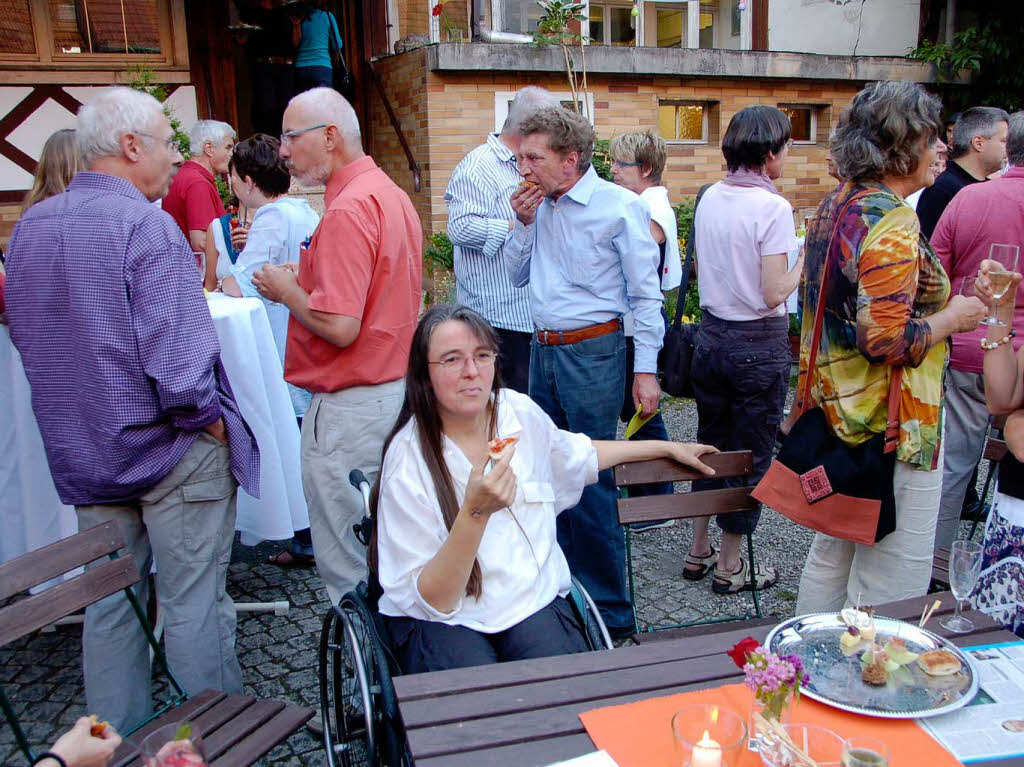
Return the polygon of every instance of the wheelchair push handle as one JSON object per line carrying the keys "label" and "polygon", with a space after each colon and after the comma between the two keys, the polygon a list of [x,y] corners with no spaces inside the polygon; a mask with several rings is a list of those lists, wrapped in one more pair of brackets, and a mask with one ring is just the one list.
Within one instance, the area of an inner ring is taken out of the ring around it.
{"label": "wheelchair push handle", "polygon": [[369,485],[369,483],[363,472],[358,469],[353,469],[349,475],[349,481],[352,486],[358,490],[363,483]]}

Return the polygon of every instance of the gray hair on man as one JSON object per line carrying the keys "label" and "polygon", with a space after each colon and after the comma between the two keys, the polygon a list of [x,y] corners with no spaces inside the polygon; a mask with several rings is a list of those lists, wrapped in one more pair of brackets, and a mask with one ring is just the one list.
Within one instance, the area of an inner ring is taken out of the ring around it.
{"label": "gray hair on man", "polygon": [[971,143],[974,137],[979,136],[987,139],[992,137],[998,130],[1000,122],[1009,122],[1009,115],[1005,110],[993,107],[973,107],[962,112],[953,129],[953,139],[949,153],[950,159],[956,159],[967,155],[971,148]]}
{"label": "gray hair on man", "polygon": [[1024,111],[1018,111],[1011,115],[1008,120],[1009,130],[1007,144],[1007,157],[1010,165],[1017,167],[1024,167]]}
{"label": "gray hair on man", "polygon": [[574,151],[578,152],[577,170],[581,173],[586,172],[592,160],[595,138],[594,130],[588,119],[578,113],[558,106],[541,109],[526,119],[520,127],[519,132],[524,137],[534,134],[546,135],[548,147],[558,153],[564,155]]}
{"label": "gray hair on man", "polygon": [[228,138],[234,138],[236,134],[235,129],[225,122],[213,120],[200,120],[195,123],[189,132],[190,142],[190,151],[192,155],[198,155],[202,153],[204,145],[208,142],[216,145]]}
{"label": "gray hair on man", "polygon": [[528,86],[518,90],[509,106],[508,113],[501,130],[502,134],[514,134],[519,132],[519,128],[524,121],[541,109],[559,107],[560,103],[558,98],[545,89],[537,86]]}
{"label": "gray hair on man", "polygon": [[347,144],[355,146],[361,146],[361,133],[357,116],[351,104],[336,90],[326,87],[319,87],[302,92],[291,99],[288,105],[297,105],[315,117],[315,122],[335,125]]}
{"label": "gray hair on man", "polygon": [[[121,155],[120,139],[126,134],[142,134],[152,131],[155,120],[163,114],[161,105],[154,97],[146,93],[123,86],[114,86],[104,90],[80,108],[77,113],[76,136],[86,168],[99,158]],[[149,136],[143,136],[144,141],[153,141]]]}

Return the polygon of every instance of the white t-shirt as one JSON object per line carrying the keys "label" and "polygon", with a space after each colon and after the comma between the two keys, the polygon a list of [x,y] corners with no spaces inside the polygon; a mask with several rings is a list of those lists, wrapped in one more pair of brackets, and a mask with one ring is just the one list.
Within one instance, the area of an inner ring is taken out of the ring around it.
{"label": "white t-shirt", "polygon": [[740,186],[717,182],[706,191],[697,210],[695,224],[695,242],[701,308],[724,320],[733,321],[749,321],[763,318],[787,316],[785,302],[770,310],[765,303],[761,285],[762,257],[777,254],[787,254],[797,246],[792,207],[785,198],[760,187]]}
{"label": "white t-shirt", "polygon": [[665,245],[665,261],[661,276],[662,290],[667,291],[679,286],[681,281],[682,271],[679,248],[676,216],[670,202],[667,189],[663,186],[654,186],[641,191],[640,197],[647,203],[650,210],[651,219],[663,229],[666,238]]}
{"label": "white t-shirt", "polygon": [[[549,417],[528,396],[503,388],[498,395],[498,437],[519,436],[511,466],[517,478],[516,499],[510,508],[491,514],[476,555],[482,571],[482,594],[478,599],[463,595],[456,607],[447,615],[433,608],[418,591],[418,577],[449,536],[423,455],[413,420],[393,438],[383,462],[378,516],[378,574],[383,593],[379,602],[380,613],[464,626],[483,633],[495,633],[514,626],[571,589],[569,568],[556,539],[556,515],[579,502],[584,487],[598,479],[597,453],[589,437],[557,429]],[[455,443],[444,437],[442,450],[461,504],[472,465]]]}

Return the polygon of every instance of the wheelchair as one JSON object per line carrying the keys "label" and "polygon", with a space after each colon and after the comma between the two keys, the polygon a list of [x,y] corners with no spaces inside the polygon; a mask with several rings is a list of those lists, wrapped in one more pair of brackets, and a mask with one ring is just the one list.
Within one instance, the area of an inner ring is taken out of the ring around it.
{"label": "wheelchair", "polygon": [[[361,582],[328,611],[322,627],[318,654],[320,698],[324,745],[328,767],[350,767],[363,766],[404,767],[412,765],[392,679],[401,672],[392,650],[387,627],[377,609],[380,589],[372,574],[369,581]],[[569,600],[583,628],[590,650],[613,649],[611,638],[594,602],[580,583],[573,577]],[[369,510],[370,486],[362,471],[352,470],[348,481],[363,494],[365,517],[354,528],[357,538],[367,546],[373,523]]]}

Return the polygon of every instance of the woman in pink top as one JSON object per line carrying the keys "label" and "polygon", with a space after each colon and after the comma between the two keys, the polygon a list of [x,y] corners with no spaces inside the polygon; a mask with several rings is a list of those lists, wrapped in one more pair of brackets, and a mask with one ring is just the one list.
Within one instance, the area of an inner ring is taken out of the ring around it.
{"label": "woman in pink top", "polygon": [[[791,143],[789,118],[775,107],[755,106],[741,110],[731,119],[721,147],[729,170],[726,178],[706,190],[696,211],[694,232],[702,319],[695,343],[691,374],[698,408],[698,441],[726,450],[752,450],[754,473],[749,482],[755,485],[769,466],[788,386],[791,358],[788,341],[788,316],[784,302],[797,286],[803,263],[802,253],[791,270],[787,268],[788,252],[796,247],[792,208],[772,183],[780,177]],[[713,592],[723,594],[772,586],[778,578],[774,568],[759,565],[755,570],[740,554],[741,537],[755,529],[759,511],[717,517],[722,533],[721,554],[710,546],[707,517],[693,521],[694,534],[683,575],[689,580],[700,580],[714,567]],[[737,485],[739,480],[703,480],[694,483],[694,490]]]}

